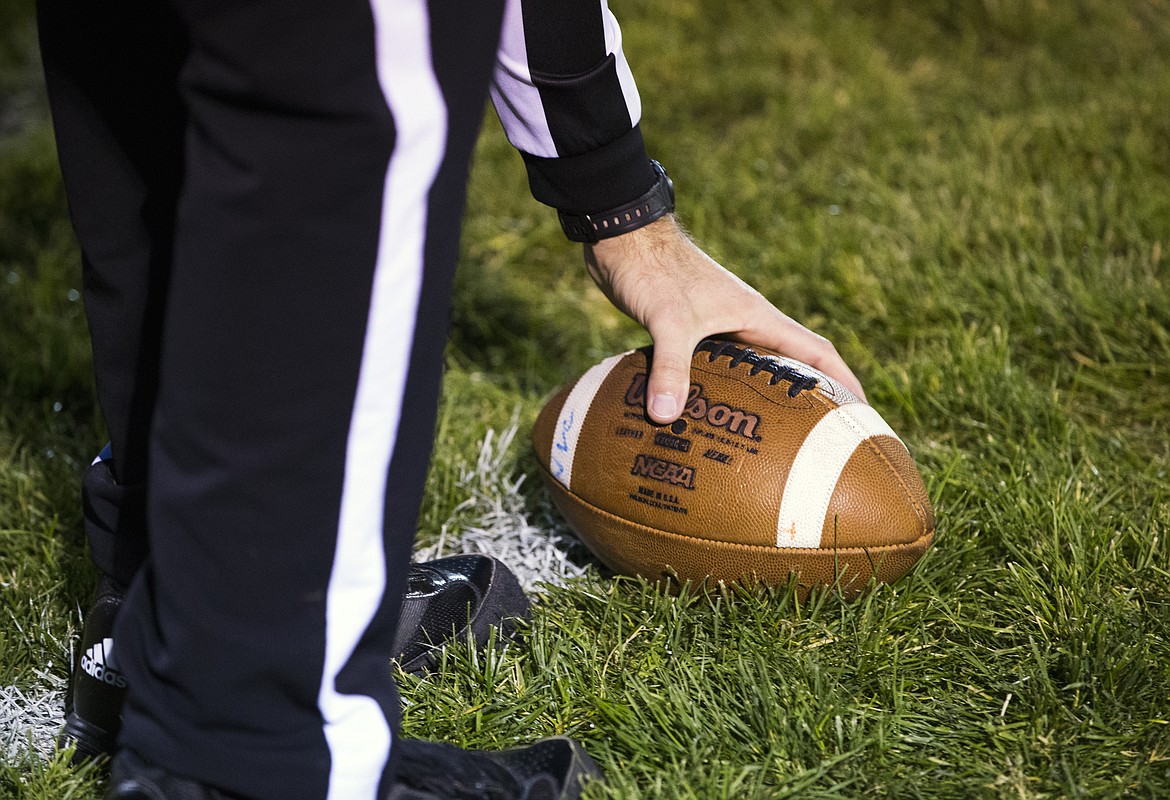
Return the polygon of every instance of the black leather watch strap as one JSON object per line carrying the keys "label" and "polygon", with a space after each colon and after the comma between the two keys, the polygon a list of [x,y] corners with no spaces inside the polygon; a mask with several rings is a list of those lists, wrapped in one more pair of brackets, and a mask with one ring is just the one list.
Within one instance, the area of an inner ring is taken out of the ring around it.
{"label": "black leather watch strap", "polygon": [[631,202],[608,211],[594,214],[576,214],[558,211],[561,226],[568,239],[577,242],[592,243],[638,229],[673,211],[675,207],[674,185],[663,167],[656,161],[651,160],[651,164],[658,178],[655,184],[646,194]]}

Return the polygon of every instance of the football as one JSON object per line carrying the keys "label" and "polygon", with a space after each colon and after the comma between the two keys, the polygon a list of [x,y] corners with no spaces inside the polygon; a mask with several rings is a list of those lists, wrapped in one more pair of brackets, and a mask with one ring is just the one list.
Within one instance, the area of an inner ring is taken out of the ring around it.
{"label": "football", "polygon": [[881,583],[897,580],[915,564],[935,538],[935,519],[923,482],[907,448],[880,415],[839,383],[803,363],[764,350],[718,340],[704,340],[694,352],[688,399],[680,419],[666,426],[652,422],[645,411],[650,347],[608,357],[556,393],[540,412],[531,435],[544,480],[559,511],[577,535],[614,572],[661,580],[786,584],[794,573],[801,594],[818,585],[835,585],[849,597],[860,593],[873,577]]}

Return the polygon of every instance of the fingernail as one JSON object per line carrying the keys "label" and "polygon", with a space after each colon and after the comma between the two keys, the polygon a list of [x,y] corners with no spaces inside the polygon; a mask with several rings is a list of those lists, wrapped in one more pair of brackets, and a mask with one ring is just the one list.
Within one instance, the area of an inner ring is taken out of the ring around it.
{"label": "fingernail", "polygon": [[676,415],[677,411],[677,402],[674,396],[669,394],[655,394],[651,402],[650,409],[653,416],[660,418],[670,418]]}

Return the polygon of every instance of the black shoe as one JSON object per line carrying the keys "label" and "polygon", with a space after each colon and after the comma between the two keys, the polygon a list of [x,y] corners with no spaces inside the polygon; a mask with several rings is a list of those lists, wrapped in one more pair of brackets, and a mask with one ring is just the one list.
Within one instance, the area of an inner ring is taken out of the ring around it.
{"label": "black shoe", "polygon": [[[463,750],[449,745],[413,740],[397,740],[394,745],[398,759],[397,771],[386,800],[578,800],[584,781],[603,779],[601,769],[576,741],[556,736],[530,745],[497,752]],[[238,800],[234,796],[149,765],[131,751],[120,751],[113,763],[109,800]]]}
{"label": "black shoe", "polygon": [[397,773],[386,800],[577,800],[586,781],[603,779],[602,771],[580,744],[566,737],[553,737],[530,745],[497,752],[463,750],[449,745],[415,740],[398,740],[395,744],[398,756]]}
{"label": "black shoe", "polygon": [[[479,646],[487,645],[492,627],[499,625],[506,636],[514,632],[516,619],[528,619],[530,604],[511,571],[499,561],[483,555],[462,555],[411,565],[394,643],[396,657],[403,670],[417,675],[434,666],[443,647],[450,642],[465,640],[469,633]],[[110,579],[102,577],[95,602],[86,615],[80,652],[66,697],[66,723],[58,743],[62,747],[76,745],[74,761],[113,755],[127,683],[114,665],[112,632],[115,618],[124,596],[124,590]]]}
{"label": "black shoe", "polygon": [[466,640],[469,630],[476,644],[481,647],[486,645],[493,627],[498,625],[505,636],[514,634],[516,620],[527,620],[530,615],[530,603],[514,574],[500,561],[483,555],[460,555],[412,565],[408,574],[408,585],[400,612],[394,647],[399,665],[406,673],[419,674],[433,668],[443,647],[452,642]]}
{"label": "black shoe", "polygon": [[99,583],[96,599],[86,614],[79,656],[75,662],[70,686],[66,694],[66,721],[59,739],[60,746],[76,745],[73,763],[113,754],[117,735],[121,725],[121,711],[127,687],[126,680],[116,667],[112,635],[113,624],[124,597],[124,589],[110,578],[103,576]]}
{"label": "black shoe", "polygon": [[132,751],[120,750],[113,760],[110,779],[110,789],[106,800],[243,800],[237,797],[188,779],[177,776],[149,764]]}

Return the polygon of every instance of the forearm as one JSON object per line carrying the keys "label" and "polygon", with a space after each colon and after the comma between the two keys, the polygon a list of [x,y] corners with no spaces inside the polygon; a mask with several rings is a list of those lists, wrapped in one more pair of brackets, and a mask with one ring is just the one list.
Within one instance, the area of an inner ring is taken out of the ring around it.
{"label": "forearm", "polygon": [[619,25],[603,0],[508,0],[492,91],[493,102],[510,141],[523,155],[534,197],[555,208],[576,213],[594,213],[618,206],[644,194],[656,181],[645,150],[639,126],[642,104],[623,51]]}

